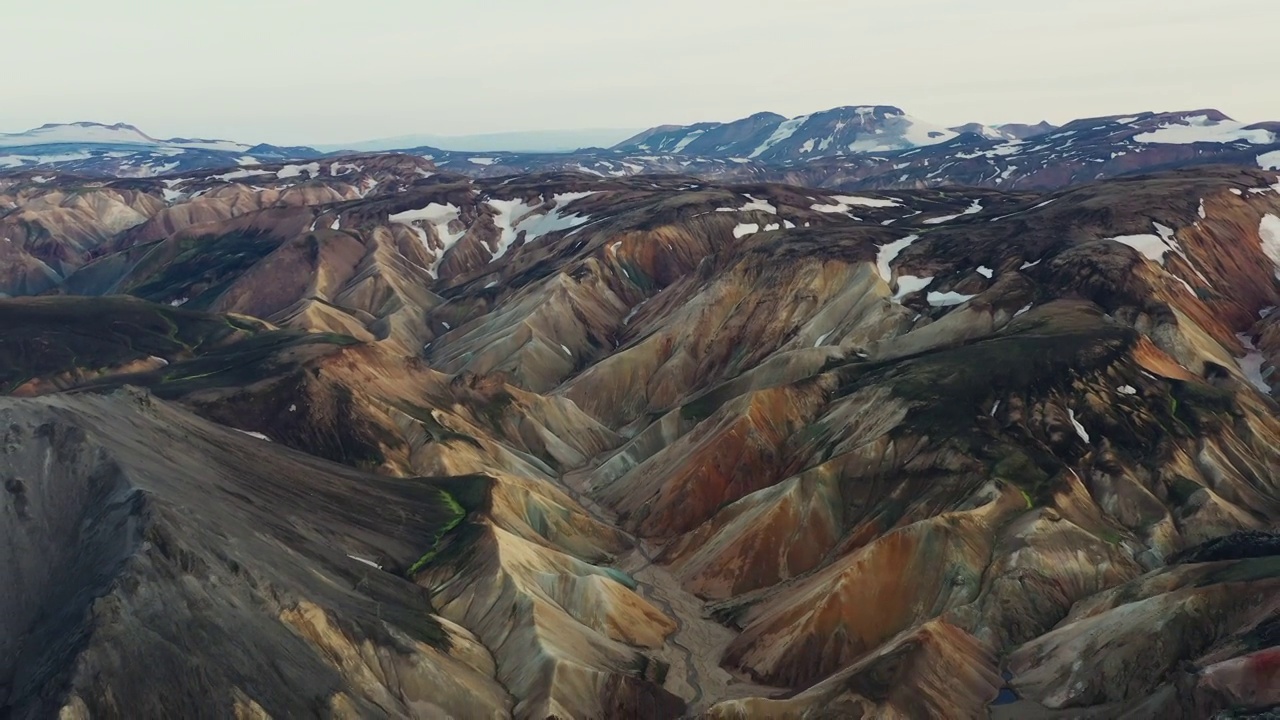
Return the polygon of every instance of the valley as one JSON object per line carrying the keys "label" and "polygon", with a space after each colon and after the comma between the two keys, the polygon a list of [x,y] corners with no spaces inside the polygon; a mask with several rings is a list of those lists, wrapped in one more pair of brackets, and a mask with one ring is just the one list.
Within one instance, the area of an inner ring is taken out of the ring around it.
{"label": "valley", "polygon": [[[699,172],[701,165],[610,174],[566,166],[463,163],[413,152],[274,159],[128,178],[46,166],[0,173],[0,429],[4,433],[3,572],[0,705],[11,718],[199,717],[647,718],[1198,717],[1277,706],[1280,489],[1280,175],[1257,160],[1275,129],[1143,116],[1076,141],[1083,156],[1047,161],[1071,136],[1038,142],[998,128],[961,149],[966,132],[920,129],[883,108],[862,114],[939,142],[869,152],[897,159],[899,183],[859,170],[881,160],[831,157],[785,166],[809,119],[761,152],[779,154],[764,171]],[[1236,133],[1214,147],[1167,142],[1162,159],[1084,176],[1090,154],[1123,152],[1166,124]],[[648,134],[617,153],[682,151],[735,128],[704,126]],[[935,182],[926,176],[958,153],[979,153]],[[767,141],[786,119],[755,117]],[[995,182],[1020,155],[1041,161]]]}

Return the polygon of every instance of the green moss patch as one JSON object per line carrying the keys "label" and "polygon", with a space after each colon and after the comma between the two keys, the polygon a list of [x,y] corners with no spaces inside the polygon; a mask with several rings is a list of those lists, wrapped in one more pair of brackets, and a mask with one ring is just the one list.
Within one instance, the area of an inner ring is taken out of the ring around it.
{"label": "green moss patch", "polygon": [[150,303],[127,297],[113,296],[97,298],[60,297],[0,299],[0,326],[5,330],[0,336],[0,392],[8,392],[32,378],[51,376],[76,370],[105,370],[154,355],[168,360],[209,351],[238,335],[256,333],[259,329],[229,322],[226,318]]}
{"label": "green moss patch", "polygon": [[127,293],[163,304],[187,297],[190,309],[205,309],[212,305],[219,295],[246,271],[279,247],[281,241],[265,233],[241,233],[177,239],[171,243],[160,243],[140,263],[123,287]]}

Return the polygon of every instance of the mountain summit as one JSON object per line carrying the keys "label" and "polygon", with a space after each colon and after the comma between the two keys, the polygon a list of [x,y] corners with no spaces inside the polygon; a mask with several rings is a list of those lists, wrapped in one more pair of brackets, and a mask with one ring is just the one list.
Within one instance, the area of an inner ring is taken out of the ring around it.
{"label": "mountain summit", "polygon": [[0,134],[0,170],[59,169],[94,175],[113,175],[121,177],[146,177],[195,169],[244,165],[288,159],[308,159],[321,155],[318,151],[305,147],[278,147],[266,144],[250,145],[226,140],[191,138],[158,139],[129,124],[119,123],[76,122],[67,124],[50,123],[24,132]]}
{"label": "mountain summit", "polygon": [[774,163],[808,160],[813,158],[899,151],[945,142],[958,136],[956,131],[920,120],[893,106],[845,106],[788,119],[773,113],[762,113],[728,123],[701,123],[688,126],[664,126],[647,131],[618,145],[615,149],[633,152],[643,151],[755,160]]}
{"label": "mountain summit", "polygon": [[135,126],[124,123],[109,125],[93,122],[78,122],[67,124],[49,123],[22,133],[0,134],[0,147],[12,147],[67,144],[157,145],[162,143],[144,133]]}
{"label": "mountain summit", "polygon": [[20,133],[0,134],[0,147],[4,148],[44,146],[49,145],[114,145],[160,147],[168,146],[173,147],[238,152],[246,151],[250,146],[222,140],[176,138],[167,140],[156,139],[130,124],[120,123],[110,125],[94,122],[76,122],[67,124],[52,123]]}

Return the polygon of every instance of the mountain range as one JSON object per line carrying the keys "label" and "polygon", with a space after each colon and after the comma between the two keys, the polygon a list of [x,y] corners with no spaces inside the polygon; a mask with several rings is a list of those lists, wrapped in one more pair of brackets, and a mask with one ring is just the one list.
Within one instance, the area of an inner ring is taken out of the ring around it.
{"label": "mountain range", "polygon": [[789,119],[775,114],[618,134],[614,146],[558,152],[447,150],[402,138],[341,151],[150,136],[130,125],[51,125],[0,138],[0,669],[0,718],[629,718],[730,720],[1160,718],[1269,718],[1280,710],[1280,122],[1244,125],[1215,110],[1130,114],[1053,124],[936,126],[890,106],[849,106]]}
{"label": "mountain range", "polygon": [[468,135],[409,135],[339,144],[317,145],[317,149],[324,152],[368,152],[391,151],[416,147],[430,147],[445,151],[479,152],[496,150],[531,153],[566,153],[593,147],[610,147],[634,134],[637,130],[601,129],[579,129],[573,130],[530,131]]}
{"label": "mountain range", "polygon": [[[44,167],[0,174],[0,539],[0,704],[6,717],[657,718],[1266,718],[1280,702],[1280,312],[1280,173],[1263,168],[1275,128],[1240,126],[1210,112],[1080,121],[1026,138],[937,130],[883,109],[855,131],[828,116],[791,125],[766,116],[732,131],[710,126],[654,131],[571,169],[521,173],[507,154],[374,153],[269,161],[250,148],[187,148],[253,162],[120,179]],[[694,132],[739,153],[768,146],[747,161],[675,154]],[[142,154],[209,142],[149,140],[117,127]],[[669,173],[601,169],[640,151]],[[852,155],[851,144],[931,141],[930,145]],[[831,135],[830,155],[810,161],[785,158]],[[894,189],[838,190],[804,186],[807,178]]]}
{"label": "mountain range", "polygon": [[[792,118],[765,112],[734,122],[655,127],[610,147],[558,152],[451,150],[420,143],[441,138],[414,136],[351,145],[355,150],[405,152],[433,161],[438,167],[480,178],[550,171],[575,171],[606,177],[678,172],[716,181],[775,181],[840,190],[919,188],[953,185],[1032,190],[1056,189],[1075,183],[1166,168],[1217,163],[1280,166],[1280,123],[1242,124],[1215,110],[1139,114],[1077,120],[1056,128],[1050,124],[989,126],[973,123],[952,128],[931,125],[891,106],[849,106]],[[54,169],[96,177],[150,177],[196,170],[290,161],[334,160],[353,151],[185,139],[157,140],[130,126],[80,123],[0,136],[0,172],[38,172]],[[586,137],[578,133],[454,137],[452,147],[483,148],[486,143],[551,147]],[[617,137],[617,131],[603,131],[595,137]]]}

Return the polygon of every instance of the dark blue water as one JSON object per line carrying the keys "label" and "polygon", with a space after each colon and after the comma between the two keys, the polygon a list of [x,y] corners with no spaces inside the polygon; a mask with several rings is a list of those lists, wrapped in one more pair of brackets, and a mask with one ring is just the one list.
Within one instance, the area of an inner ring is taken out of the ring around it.
{"label": "dark blue water", "polygon": [[[1007,705],[1016,702],[1020,699],[1014,691],[1006,685],[1000,691],[997,697],[991,704],[991,706]],[[1002,673],[1002,679],[1007,683],[1012,680],[1013,674],[1009,671],[1005,669]]]}
{"label": "dark blue water", "polygon": [[1006,687],[1001,689],[996,699],[990,704],[993,706],[1011,704],[1018,701],[1019,699],[1012,689]]}

